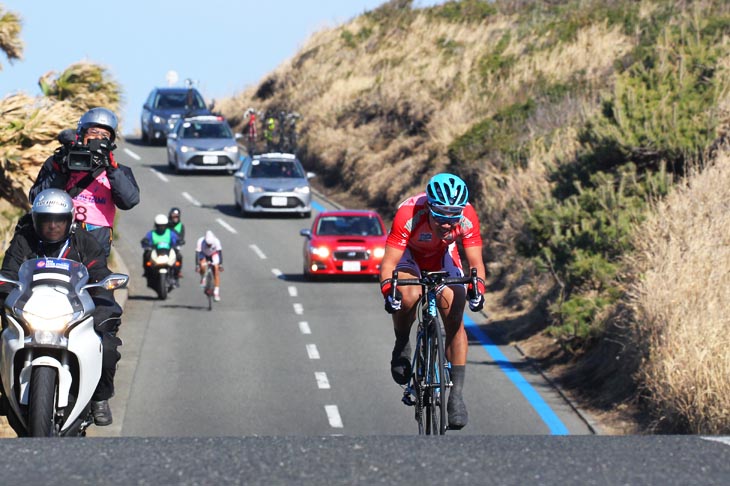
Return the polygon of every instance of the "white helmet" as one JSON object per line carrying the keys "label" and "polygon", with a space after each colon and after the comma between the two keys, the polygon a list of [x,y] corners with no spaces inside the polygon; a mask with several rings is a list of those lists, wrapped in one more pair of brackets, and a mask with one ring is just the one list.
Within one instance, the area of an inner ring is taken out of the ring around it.
{"label": "white helmet", "polygon": [[[60,189],[51,188],[41,191],[34,200],[31,211],[34,228],[38,236],[47,243],[55,243],[65,240],[68,236],[71,230],[71,224],[73,219],[74,207],[73,201],[67,192]],[[49,221],[67,221],[67,228],[62,238],[51,241],[43,239],[40,229],[41,224]]]}
{"label": "white helmet", "polygon": [[207,230],[205,234],[205,242],[207,246],[212,246],[216,240],[216,238],[214,234],[211,230]]}
{"label": "white helmet", "polygon": [[168,217],[163,214],[159,214],[155,216],[154,220],[154,224],[157,226],[167,226],[168,224]]}

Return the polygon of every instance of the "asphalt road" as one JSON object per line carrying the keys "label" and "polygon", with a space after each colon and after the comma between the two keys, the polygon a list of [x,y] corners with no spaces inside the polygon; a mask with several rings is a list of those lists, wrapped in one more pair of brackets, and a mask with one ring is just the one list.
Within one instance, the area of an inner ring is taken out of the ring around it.
{"label": "asphalt road", "polygon": [[[231,175],[176,175],[166,169],[164,148],[122,143],[117,158],[133,168],[142,189],[142,201],[136,209],[120,214],[115,249],[131,276],[121,336],[124,340],[115,396],[111,401],[115,422],[111,427],[92,427],[87,440],[53,440],[19,439],[0,442],[4,466],[0,471],[0,482],[69,484],[337,484],[414,482],[418,484],[622,484],[728,484],[730,480],[730,438],[663,436],[612,437],[593,435],[591,427],[510,347],[492,345],[482,329],[485,317],[471,313],[469,359],[465,392],[471,420],[466,429],[440,438],[417,437],[413,411],[400,403],[401,389],[391,381],[388,365],[393,333],[374,281],[305,282],[301,277],[302,239],[298,232],[311,222],[294,217],[242,218],[234,211]],[[184,281],[165,301],[159,301],[142,279],[140,238],[151,227],[155,213],[166,213],[172,205],[180,207],[188,231]],[[209,312],[191,266],[195,237],[210,228],[221,238],[224,247],[223,300]],[[317,200],[318,207],[328,207],[327,201]]]}

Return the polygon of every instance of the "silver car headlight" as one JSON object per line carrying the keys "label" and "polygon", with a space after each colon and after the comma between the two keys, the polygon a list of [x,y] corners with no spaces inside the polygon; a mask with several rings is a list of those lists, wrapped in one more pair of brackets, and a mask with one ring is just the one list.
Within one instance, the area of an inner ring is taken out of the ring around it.
{"label": "silver car headlight", "polygon": [[236,145],[232,146],[228,146],[223,148],[225,149],[222,149],[227,152],[236,153],[238,152],[238,146]]}
{"label": "silver car headlight", "polygon": [[298,187],[294,188],[294,192],[302,194],[309,194],[310,192],[310,187],[308,186],[300,186],[302,187]]}
{"label": "silver car headlight", "polygon": [[187,153],[189,151],[193,150],[193,148],[184,145],[180,147],[180,151],[183,153]]}
{"label": "silver car headlight", "polygon": [[263,188],[258,186],[250,185],[249,184],[246,188],[247,192],[250,193],[256,193],[263,192]]}

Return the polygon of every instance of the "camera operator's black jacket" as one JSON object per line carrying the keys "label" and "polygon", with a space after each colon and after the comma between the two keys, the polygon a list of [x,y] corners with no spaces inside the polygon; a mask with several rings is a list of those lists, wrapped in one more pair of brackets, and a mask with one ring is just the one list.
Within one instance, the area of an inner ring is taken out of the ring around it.
{"label": "camera operator's black jacket", "polygon": [[[105,169],[111,186],[112,198],[116,207],[123,210],[131,209],[140,202],[140,191],[131,169],[121,164],[117,164],[117,168],[109,166]],[[54,155],[48,158],[41,168],[34,184],[29,191],[29,201],[32,202],[37,194],[46,189],[57,188],[66,191],[69,178],[69,172],[64,166],[62,151],[57,151]]]}

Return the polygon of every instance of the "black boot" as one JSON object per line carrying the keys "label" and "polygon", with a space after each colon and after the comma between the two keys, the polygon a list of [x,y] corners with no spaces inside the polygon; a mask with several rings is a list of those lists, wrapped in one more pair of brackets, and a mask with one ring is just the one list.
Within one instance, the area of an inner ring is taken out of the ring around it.
{"label": "black boot", "polygon": [[404,385],[408,383],[411,375],[411,348],[407,338],[404,340],[396,339],[391,360],[391,375],[395,382],[400,385]]}
{"label": "black boot", "polygon": [[99,401],[91,401],[91,409],[94,419],[95,425],[100,426],[107,426],[113,423],[113,419],[111,411],[108,400],[101,400]]}
{"label": "black boot", "polygon": [[448,399],[447,408],[449,429],[454,430],[459,430],[467,424],[468,420],[468,413],[462,396],[462,392],[465,374],[465,365],[456,366],[452,365],[450,374],[452,385]]}

